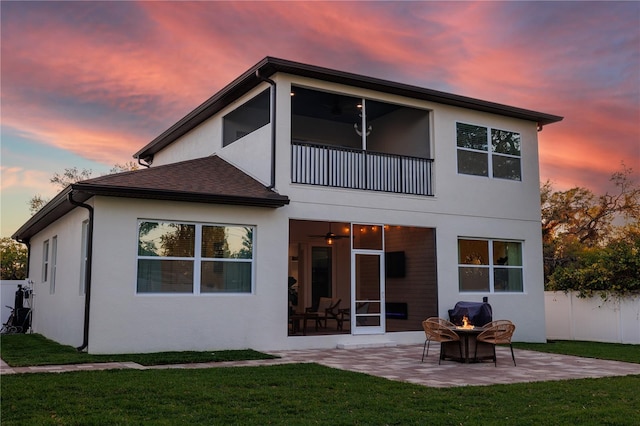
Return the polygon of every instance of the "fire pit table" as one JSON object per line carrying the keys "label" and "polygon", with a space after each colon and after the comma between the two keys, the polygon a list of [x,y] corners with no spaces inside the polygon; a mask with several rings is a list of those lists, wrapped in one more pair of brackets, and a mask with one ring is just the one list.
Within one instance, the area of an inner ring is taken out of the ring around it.
{"label": "fire pit table", "polygon": [[[458,326],[451,329],[460,336],[461,340],[460,342],[448,342],[442,343],[443,347],[442,350],[443,358],[450,358],[465,363],[478,362],[478,358],[480,359],[493,356],[492,348],[487,345],[483,345],[478,347],[477,358],[476,357],[477,336],[486,329],[482,327],[470,327]],[[460,358],[460,343],[462,346],[462,358]]]}

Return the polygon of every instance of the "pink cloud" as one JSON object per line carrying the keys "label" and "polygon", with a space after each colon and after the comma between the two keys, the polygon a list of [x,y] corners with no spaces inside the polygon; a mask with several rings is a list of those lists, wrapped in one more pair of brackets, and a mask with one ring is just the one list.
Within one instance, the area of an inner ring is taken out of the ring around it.
{"label": "pink cloud", "polygon": [[42,194],[43,185],[41,184],[44,182],[48,183],[50,177],[47,173],[43,171],[26,169],[22,167],[14,166],[10,167],[4,166],[0,166],[0,170],[2,179],[0,183],[0,188],[3,192],[7,191],[24,190],[34,192],[40,191],[41,194],[45,196],[50,196],[55,194],[54,190],[47,191],[46,193]]}
{"label": "pink cloud", "polygon": [[[622,19],[630,6],[589,4],[547,4],[544,9],[533,3],[475,2],[450,3],[430,2],[373,3],[350,2],[142,2],[138,3],[64,3],[64,12],[51,16],[51,10],[27,5],[22,19],[3,19],[2,78],[3,124],[46,143],[104,163],[128,161],[131,154],[267,54],[271,55],[446,91],[565,116],[565,121],[547,127],[540,135],[541,174],[585,186],[592,185],[585,167],[600,177],[617,169],[621,159],[640,173],[639,150],[638,39],[637,19]],[[136,15],[122,24],[99,19],[100,11],[115,10]],[[75,25],[93,19],[97,25]]]}

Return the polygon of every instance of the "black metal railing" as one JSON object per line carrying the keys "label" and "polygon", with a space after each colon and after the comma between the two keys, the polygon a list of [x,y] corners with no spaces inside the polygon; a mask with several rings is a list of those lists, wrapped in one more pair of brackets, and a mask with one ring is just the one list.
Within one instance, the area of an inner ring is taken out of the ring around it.
{"label": "black metal railing", "polygon": [[354,189],[432,196],[432,159],[406,156],[368,151],[357,149],[303,142],[292,141],[291,160],[291,174],[292,182],[296,183]]}

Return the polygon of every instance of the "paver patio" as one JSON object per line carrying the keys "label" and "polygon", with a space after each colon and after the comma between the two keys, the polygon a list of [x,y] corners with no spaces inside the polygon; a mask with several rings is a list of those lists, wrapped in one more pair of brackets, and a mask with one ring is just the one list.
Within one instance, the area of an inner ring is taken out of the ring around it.
{"label": "paver patio", "polygon": [[250,366],[313,362],[330,367],[373,375],[393,380],[408,382],[433,387],[471,386],[557,380],[632,375],[640,375],[640,364],[595,359],[514,349],[517,365],[514,366],[508,348],[499,347],[497,351],[498,361],[496,368],[492,362],[465,364],[452,361],[444,361],[438,366],[439,346],[433,343],[428,357],[421,363],[423,345],[407,345],[386,347],[348,349],[326,349],[273,351],[269,353],[282,357],[278,359],[167,365],[145,367],[135,363],[101,363],[55,366],[11,367],[0,361],[0,374],[50,372],[85,371],[109,369],[138,369],[142,370],[167,368],[180,369],[205,368],[217,368],[235,366]]}

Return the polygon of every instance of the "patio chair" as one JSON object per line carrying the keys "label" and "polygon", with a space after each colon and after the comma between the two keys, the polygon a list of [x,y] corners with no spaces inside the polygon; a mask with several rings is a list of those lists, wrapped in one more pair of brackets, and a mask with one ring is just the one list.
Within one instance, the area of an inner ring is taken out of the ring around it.
{"label": "patio chair", "polygon": [[305,312],[317,315],[316,320],[316,325],[321,325],[324,320],[324,328],[327,328],[327,320],[332,319],[337,321],[337,328],[339,331],[342,327],[342,319],[339,315],[338,307],[342,299],[336,298],[320,297],[317,309],[314,312],[313,308],[307,308]]}
{"label": "patio chair", "polygon": [[[454,329],[456,325],[445,319],[437,317],[430,317],[424,321],[435,322],[449,328]],[[426,347],[426,356],[428,357],[430,341],[431,339],[429,334],[425,331],[426,337],[423,349],[423,353],[422,362],[424,362],[425,352]],[[424,329],[424,324],[423,327]]]}
{"label": "patio chair", "polygon": [[494,320],[490,322],[481,327],[485,329],[498,325],[505,324],[511,324],[513,323],[509,320]]}
{"label": "patio chair", "polygon": [[424,362],[425,353],[425,349],[427,349],[431,341],[435,341],[440,343],[440,348],[439,363],[440,365],[444,353],[443,348],[444,344],[452,342],[458,342],[460,353],[460,357],[462,360],[462,348],[460,336],[454,331],[455,325],[441,318],[432,317],[422,322],[423,327],[426,336],[425,345],[423,348],[423,353],[422,362]]}
{"label": "patio chair", "polygon": [[516,363],[511,341],[516,326],[510,321],[506,320],[498,320],[491,323],[497,323],[487,328],[477,336],[475,354],[475,358],[477,358],[477,349],[480,344],[487,344],[492,345],[494,366],[497,366],[496,345],[501,344],[509,344],[514,365],[516,367]]}

